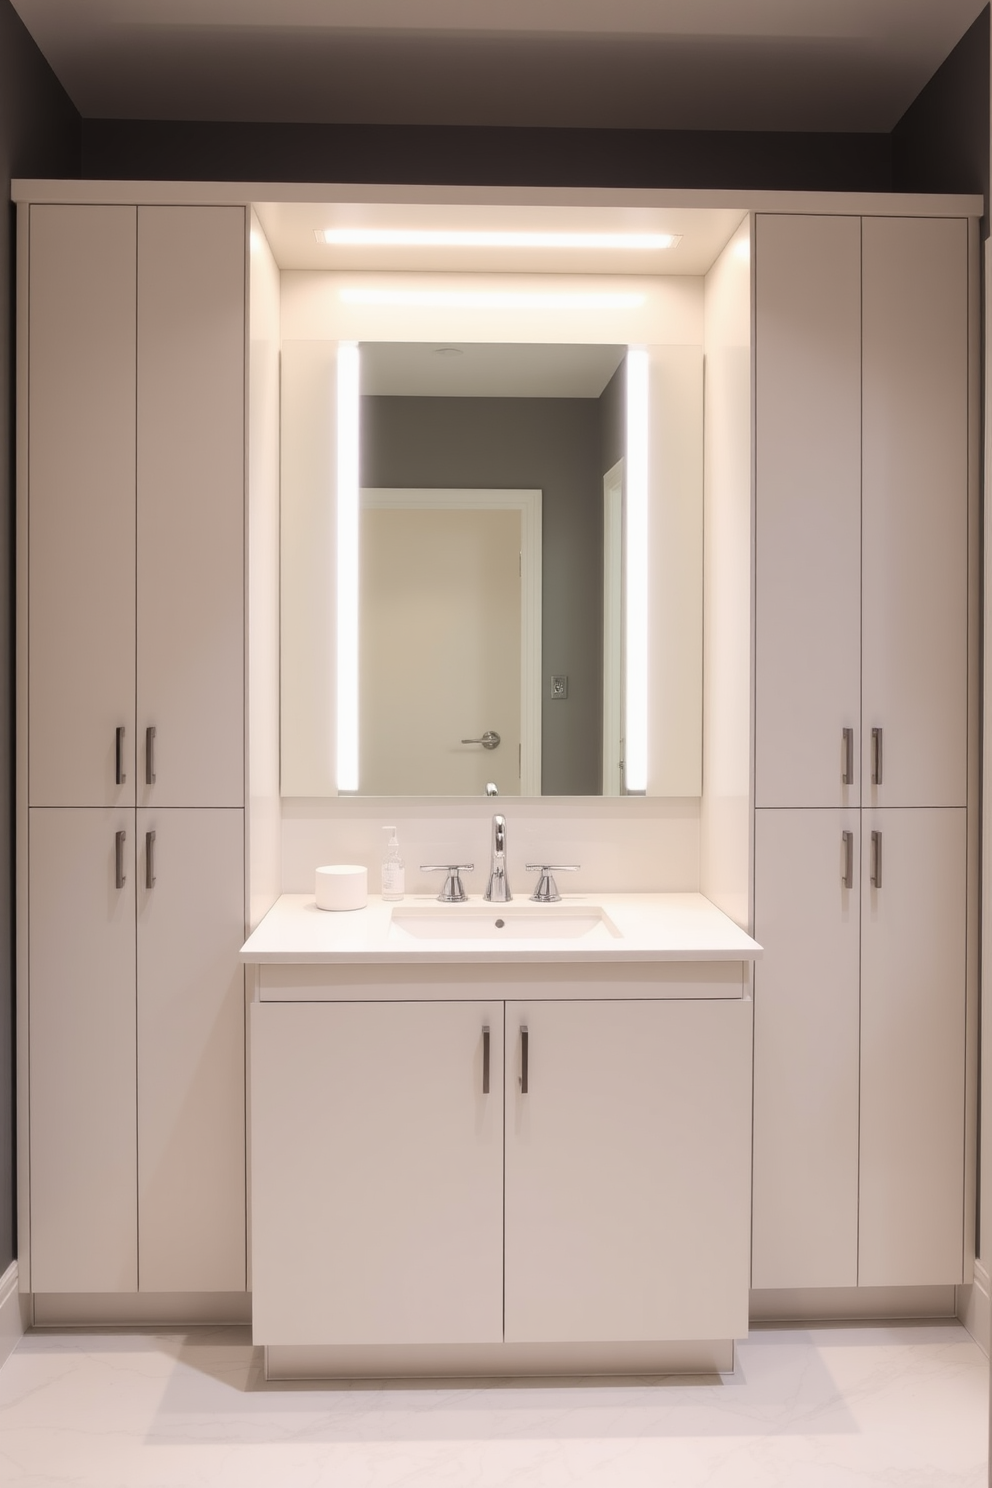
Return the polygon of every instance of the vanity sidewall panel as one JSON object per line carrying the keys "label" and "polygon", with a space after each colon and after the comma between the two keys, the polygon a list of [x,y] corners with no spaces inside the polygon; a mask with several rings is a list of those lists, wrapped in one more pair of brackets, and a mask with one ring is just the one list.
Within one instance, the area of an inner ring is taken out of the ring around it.
{"label": "vanity sidewall panel", "polygon": [[[756,458],[755,617],[755,802],[758,807],[837,807],[858,804],[858,733],[860,725],[860,533],[861,435],[860,218],[854,217],[761,216],[756,218],[755,357]],[[853,784],[842,784],[843,728],[854,729]]]}
{"label": "vanity sidewall panel", "polygon": [[[244,802],[244,685],[245,213],[241,207],[142,207],[138,213],[137,715],[141,804],[161,806],[242,806]],[[154,783],[148,783],[147,728],[156,728],[153,750]]]}
{"label": "vanity sidewall panel", "polygon": [[[41,1292],[117,1292],[137,1289],[135,996],[134,961],[135,867],[133,809],[32,809],[29,815],[29,880],[30,1054],[29,1065],[32,1289]],[[123,886],[116,887],[116,836],[118,832],[127,833],[122,846]]]}
{"label": "vanity sidewall panel", "polygon": [[[863,384],[864,406],[863,503],[863,805],[902,807],[961,807],[967,805],[968,635],[968,416],[969,348],[968,325],[968,223],[963,219],[865,219],[863,242]],[[875,786],[871,773],[872,728],[882,727],[882,782]]]}
{"label": "vanity sidewall panel", "polygon": [[[135,633],[135,208],[37,205],[29,208],[28,419],[29,801],[34,806],[114,806],[134,803]],[[123,785],[116,782],[116,729],[124,727]]]}

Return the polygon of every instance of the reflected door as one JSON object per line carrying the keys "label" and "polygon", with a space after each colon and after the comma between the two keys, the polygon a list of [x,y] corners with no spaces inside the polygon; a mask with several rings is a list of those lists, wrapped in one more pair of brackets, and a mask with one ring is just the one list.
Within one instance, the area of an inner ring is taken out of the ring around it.
{"label": "reflected door", "polygon": [[[413,506],[362,506],[360,542],[360,790],[363,795],[481,795],[492,780],[501,794],[520,794],[522,522],[520,509],[437,509]],[[499,735],[499,746],[491,750],[473,742],[490,731]]]}

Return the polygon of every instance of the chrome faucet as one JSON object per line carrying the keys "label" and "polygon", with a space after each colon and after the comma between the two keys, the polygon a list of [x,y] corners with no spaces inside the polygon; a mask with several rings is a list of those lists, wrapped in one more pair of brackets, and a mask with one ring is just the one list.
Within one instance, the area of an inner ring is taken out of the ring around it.
{"label": "chrome faucet", "polygon": [[502,814],[494,814],[492,821],[492,844],[490,873],[484,899],[489,902],[505,903],[510,901],[512,897],[506,873],[506,821]]}

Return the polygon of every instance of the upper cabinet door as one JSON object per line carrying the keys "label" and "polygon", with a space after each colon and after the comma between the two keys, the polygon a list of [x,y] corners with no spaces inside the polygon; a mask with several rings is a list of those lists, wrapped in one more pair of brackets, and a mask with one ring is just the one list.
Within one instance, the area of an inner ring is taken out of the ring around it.
{"label": "upper cabinet door", "polygon": [[[864,219],[864,488],[863,805],[898,806],[964,806],[966,799],[968,591],[968,231],[965,219]],[[878,772],[876,729],[881,729],[881,782],[875,783]]]}
{"label": "upper cabinet door", "polygon": [[842,806],[859,804],[858,753],[860,685],[861,227],[859,218],[759,215],[756,226],[756,637],[756,805],[760,807]]}
{"label": "upper cabinet door", "polygon": [[137,524],[139,802],[158,806],[240,806],[244,799],[244,584],[245,214],[241,207],[141,207],[138,218],[138,401]]}
{"label": "upper cabinet door", "polygon": [[135,633],[134,568],[135,530],[135,207],[41,205],[30,208],[28,407],[29,433],[28,481],[29,685],[29,801],[31,805],[122,806],[134,803]]}

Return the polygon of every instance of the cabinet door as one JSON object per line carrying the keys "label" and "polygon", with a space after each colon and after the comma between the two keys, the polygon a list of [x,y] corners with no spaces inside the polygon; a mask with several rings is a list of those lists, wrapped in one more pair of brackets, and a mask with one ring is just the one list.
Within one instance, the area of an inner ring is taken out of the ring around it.
{"label": "cabinet door", "polygon": [[[134,812],[121,809],[33,809],[29,815],[29,1053],[31,1284],[36,1292],[134,1291],[137,1287],[137,1249],[134,910]],[[116,834],[122,832],[123,887],[117,888]]]}
{"label": "cabinet door", "polygon": [[[503,1153],[502,1130],[503,1015],[501,1003],[397,1003],[252,1005],[252,1257],[253,1335],[256,1342],[283,1344],[376,1344],[497,1342],[503,1337]],[[484,1029],[489,1028],[489,1092],[484,1094]]]}
{"label": "cabinet door", "polygon": [[[968,604],[968,240],[965,220],[864,219],[864,343],[863,708],[864,804],[884,806],[963,806],[966,802]],[[872,728],[882,728],[882,782],[873,786],[870,757]]]}
{"label": "cabinet door", "polygon": [[[751,1005],[746,1001],[507,1003],[505,1210],[505,1338],[510,1342],[673,1340],[743,1336],[747,1330],[750,1207]],[[528,1087],[522,1091],[522,1029],[527,1028]]]}
{"label": "cabinet door", "polygon": [[853,759],[852,784],[844,785],[844,729],[851,729],[855,757],[860,727],[861,231],[859,219],[759,215],[756,228],[755,349],[756,364],[755,797],[758,807],[844,806],[859,803],[858,760]]}
{"label": "cabinet door", "polygon": [[966,890],[966,811],[913,809],[863,812],[862,959],[859,1281],[862,1285],[923,1285],[961,1282],[963,1261]]}
{"label": "cabinet door", "polygon": [[244,938],[244,815],[241,810],[165,810],[137,812],[138,927],[137,950],[138,990],[137,1023],[138,1107],[139,1281],[143,1292],[244,1290],[246,1284],[244,971],[237,954]]}
{"label": "cabinet door", "polygon": [[[138,224],[138,424],[137,469],[139,802],[159,806],[242,806],[244,802],[244,586],[245,217],[242,207],[141,207]],[[148,728],[155,728],[151,761],[147,754]]]}
{"label": "cabinet door", "polygon": [[[28,800],[36,806],[122,806],[134,802],[135,636],[135,208],[129,207],[39,205],[30,207],[28,426],[28,687],[30,722]],[[123,728],[122,781],[117,784],[117,730]]]}
{"label": "cabinet door", "polygon": [[755,935],[765,950],[755,969],[753,1214],[752,1285],[757,1288],[800,1288],[857,1285],[858,1273],[859,1008],[860,956],[860,812],[856,810],[758,810],[755,827]]}

